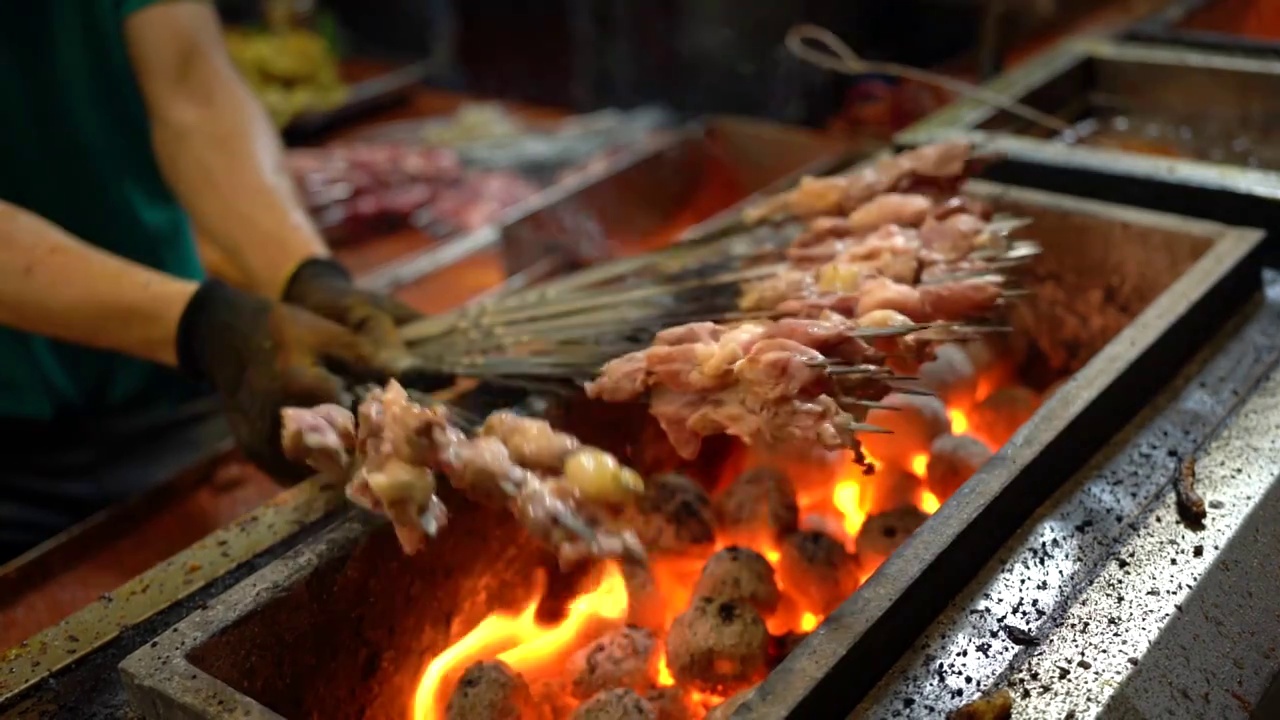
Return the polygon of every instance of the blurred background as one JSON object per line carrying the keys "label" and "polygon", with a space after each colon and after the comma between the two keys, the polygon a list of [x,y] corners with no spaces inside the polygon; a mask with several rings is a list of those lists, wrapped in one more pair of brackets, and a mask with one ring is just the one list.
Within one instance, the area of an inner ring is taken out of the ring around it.
{"label": "blurred background", "polygon": [[[864,105],[900,84],[888,78],[840,78],[800,63],[780,46],[784,34],[795,22],[813,22],[832,29],[864,57],[946,69],[953,74],[981,79],[999,71],[1010,51],[1034,38],[1063,31],[1102,8],[1120,15],[1158,3],[1107,0],[912,0],[762,2],[744,3],[725,0],[491,0],[464,3],[447,0],[335,0],[264,2],[257,0],[220,0],[218,4],[229,27],[264,29],[283,16],[299,28],[317,33],[339,58],[393,66],[423,62],[425,84],[480,95],[583,111],[657,103],[684,114],[737,113],[814,126],[834,124],[848,105]],[[895,108],[898,123],[928,111],[944,100],[931,91],[900,92]]]}

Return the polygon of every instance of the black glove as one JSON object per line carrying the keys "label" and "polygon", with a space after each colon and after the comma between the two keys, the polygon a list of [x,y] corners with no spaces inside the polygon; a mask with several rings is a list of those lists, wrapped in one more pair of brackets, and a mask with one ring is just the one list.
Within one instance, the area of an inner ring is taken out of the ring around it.
{"label": "black glove", "polygon": [[[398,328],[406,323],[423,318],[421,314],[391,297],[362,290],[355,286],[350,275],[341,265],[327,258],[313,258],[302,263],[295,269],[286,285],[282,298],[284,302],[300,307],[340,324],[380,347],[405,350]],[[398,379],[408,387],[425,393],[452,386],[454,377],[430,372],[410,366],[402,371]]]}
{"label": "black glove", "polygon": [[380,344],[402,346],[396,327],[421,318],[419,313],[390,297],[361,290],[356,288],[349,273],[338,263],[324,258],[313,258],[302,263],[294,271],[287,283],[282,298],[284,302],[301,307],[340,324]]}
{"label": "black glove", "polygon": [[180,368],[214,386],[224,401],[231,429],[247,458],[280,480],[298,480],[309,474],[308,469],[289,462],[282,453],[280,409],[286,406],[306,406],[347,400],[345,379],[355,382],[382,382],[411,368],[414,361],[401,344],[382,346],[308,310],[245,293],[213,279],[204,283],[189,302],[179,323],[177,354]]}

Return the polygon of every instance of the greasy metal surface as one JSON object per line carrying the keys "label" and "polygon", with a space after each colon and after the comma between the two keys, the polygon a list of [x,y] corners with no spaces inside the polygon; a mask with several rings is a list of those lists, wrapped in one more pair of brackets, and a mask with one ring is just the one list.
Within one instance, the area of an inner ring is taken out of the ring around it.
{"label": "greasy metal surface", "polygon": [[[1248,718],[1280,666],[1280,575],[1275,572],[1275,549],[1280,546],[1280,428],[1280,296],[1253,305],[1150,410],[1141,416],[1040,510],[922,636],[852,716],[858,718],[937,718],[986,691],[1008,687],[1016,697],[1014,718],[1161,717]],[[1179,521],[1169,480],[1181,457],[1198,447],[1197,486],[1210,505],[1203,528],[1191,529]],[[1038,644],[1014,644],[1008,627],[1026,631]]]}
{"label": "greasy metal surface", "polygon": [[[1067,144],[1043,138],[984,103],[962,99],[896,135],[895,142],[909,147],[945,137],[965,136],[1014,161],[994,166],[988,178],[1214,219],[1224,222],[1279,228],[1280,173],[1198,160],[1172,159],[1107,148]],[[1104,90],[1157,112],[1162,108],[1189,106],[1222,122],[1246,122],[1274,128],[1274,117],[1280,117],[1280,61],[1088,38],[1067,42],[988,83],[987,88],[1073,122],[1086,109],[1098,82],[1110,83]]]}
{"label": "greasy metal surface", "polygon": [[294,550],[219,597],[217,605],[198,611],[125,660],[119,667],[126,691],[135,709],[150,720],[165,718],[282,718],[260,703],[207,673],[188,660],[188,654],[246,614],[251,613],[298,585],[335,553],[348,552],[370,530],[363,518],[352,516],[347,521],[332,528],[314,542]]}
{"label": "greasy metal surface", "polygon": [[520,536],[518,523],[505,511],[475,506],[441,488],[451,512],[449,526],[431,543],[431,551],[406,557],[384,523],[376,533],[367,517],[355,516],[275,562],[126,659],[120,670],[133,703],[147,719],[251,717],[360,717],[372,720],[403,720],[425,660],[444,650],[460,630],[471,627],[495,608],[517,607],[533,590],[538,569],[555,562],[546,549]]}
{"label": "greasy metal surface", "polygon": [[[1254,255],[1262,234],[1182,217],[1005,187],[1005,195],[1028,197],[1027,206],[1046,203],[1137,227],[1151,226],[1217,239],[1212,248],[1042,407],[1028,423],[879,570],[772,673],[734,716],[737,720],[816,717],[818,712],[848,712],[891,664],[1030,514],[1094,452],[1108,441],[1166,383],[1199,346],[1199,341],[1221,326],[1223,315],[1239,305],[1256,289]],[[975,192],[991,187],[973,183]]]}
{"label": "greasy metal surface", "polygon": [[[223,549],[237,561],[221,575],[201,586],[194,578],[190,586],[183,586],[179,579],[175,585],[136,587],[138,593],[124,600],[137,614],[122,613],[122,617],[112,616],[117,593],[105,595],[99,606],[88,608],[33,640],[14,657],[13,672],[0,664],[0,680],[6,681],[4,693],[0,698],[0,717],[24,720],[112,720],[137,717],[128,702],[116,667],[119,661],[195,610],[217,601],[218,596],[235,584],[327,525],[317,521],[287,536],[261,554],[236,557],[230,539]],[[79,633],[105,633],[93,652],[88,652]],[[20,678],[38,682],[19,692],[10,682]],[[48,642],[36,644],[42,638]]]}
{"label": "greasy metal surface", "polygon": [[278,497],[131,581],[59,624],[36,635],[0,656],[0,705],[29,686],[110,641],[123,629],[141,622],[228,572],[241,563],[312,523],[342,504],[341,488],[313,479],[282,493]]}

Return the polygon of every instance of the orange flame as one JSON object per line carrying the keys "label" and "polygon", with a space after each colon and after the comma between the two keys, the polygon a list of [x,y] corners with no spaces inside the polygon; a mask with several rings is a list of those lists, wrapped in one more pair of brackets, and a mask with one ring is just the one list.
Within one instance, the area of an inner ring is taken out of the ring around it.
{"label": "orange flame", "polygon": [[929,453],[920,453],[912,456],[910,460],[910,472],[918,478],[924,479],[926,477],[929,460]]}
{"label": "orange flame", "polygon": [[[474,662],[497,658],[530,681],[558,678],[569,655],[604,632],[626,622],[629,601],[620,568],[611,563],[596,587],[573,600],[563,621],[541,626],[535,618],[546,580],[540,576],[537,593],[519,610],[491,615],[431,661],[423,671],[414,700],[412,720],[443,720],[448,699],[461,674]],[[856,465],[850,451],[819,462],[771,457],[744,447],[721,468],[723,482],[729,482],[750,467],[775,463],[790,475],[795,484],[802,526],[821,528],[855,551],[859,534],[869,516],[891,509],[905,501],[914,503],[923,513],[933,515],[947,498],[935,495],[926,484],[929,461],[928,449],[885,462],[867,455],[864,466]],[[770,634],[807,633],[816,629],[824,618],[783,585],[777,573],[782,556],[777,538],[764,530],[741,537],[722,537],[703,554],[651,557],[650,569],[657,597],[656,617],[648,616],[656,628],[665,628],[691,604],[694,587],[711,552],[734,544],[755,549],[773,566],[782,602],[765,620]],[[1001,383],[993,377],[982,379],[972,401],[946,408],[951,432],[988,442],[971,421],[982,417],[973,409]],[[665,652],[660,652],[656,683],[660,688],[678,685],[666,663]],[[690,690],[685,697],[705,710],[714,706],[724,698]],[[883,558],[861,558],[857,580],[867,581]],[[649,608],[649,596],[639,601]]]}
{"label": "orange flame", "polygon": [[675,681],[669,669],[665,653],[664,651],[660,657],[656,684],[660,687],[671,687],[675,685]]}
{"label": "orange flame", "polygon": [[843,479],[837,483],[833,491],[832,498],[833,503],[843,518],[843,527],[848,536],[855,538],[867,516],[867,508],[862,497],[862,488],[857,479]]}
{"label": "orange flame", "polygon": [[926,489],[922,489],[917,504],[921,511],[928,515],[932,515],[940,508],[941,502],[939,498],[933,493]]}
{"label": "orange flame", "polygon": [[443,720],[449,693],[463,671],[474,662],[496,657],[528,679],[557,670],[571,653],[592,637],[624,621],[627,613],[627,593],[623,576],[616,563],[610,563],[596,588],[575,598],[570,604],[565,618],[554,625],[540,625],[535,618],[545,585],[545,578],[540,578],[538,590],[524,608],[511,613],[496,613],[487,617],[465,636],[431,660],[423,672],[414,697],[413,720]]}

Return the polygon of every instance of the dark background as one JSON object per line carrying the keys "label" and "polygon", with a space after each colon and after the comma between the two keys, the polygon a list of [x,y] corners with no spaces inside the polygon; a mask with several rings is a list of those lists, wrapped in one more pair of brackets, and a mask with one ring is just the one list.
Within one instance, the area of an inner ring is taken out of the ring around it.
{"label": "dark background", "polygon": [[[935,65],[971,48],[978,34],[979,3],[938,0],[799,0],[467,0],[321,0],[320,6],[333,15],[345,53],[403,63],[431,57],[436,65],[432,85],[484,95],[584,110],[658,103],[688,114],[716,112],[750,114],[794,123],[817,124],[837,110],[849,81],[804,65],[787,54],[780,44],[787,29],[796,22],[815,21],[835,31],[865,57],[923,66]],[[254,22],[256,0],[220,0],[225,21],[235,23]]]}

